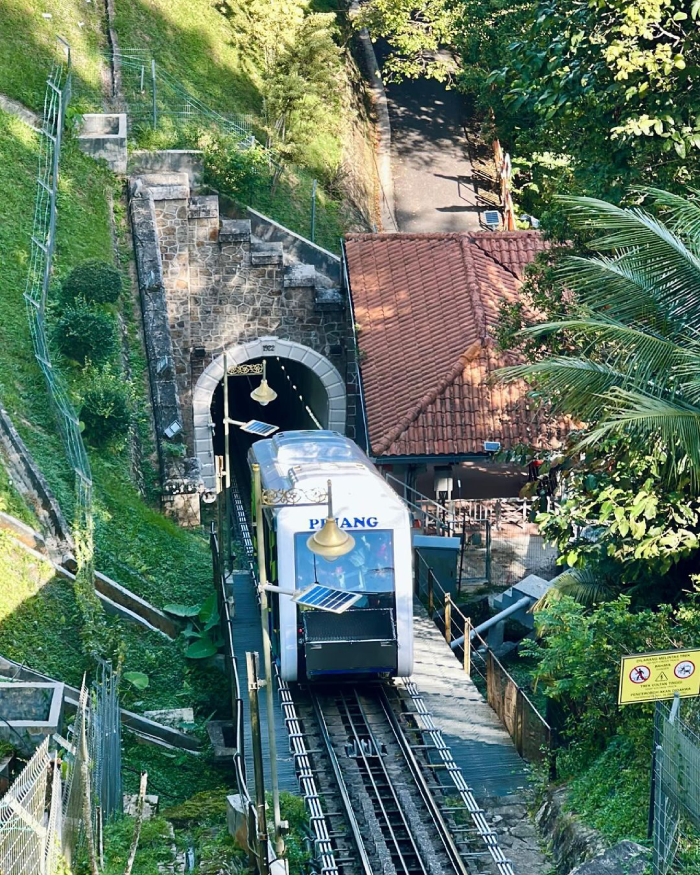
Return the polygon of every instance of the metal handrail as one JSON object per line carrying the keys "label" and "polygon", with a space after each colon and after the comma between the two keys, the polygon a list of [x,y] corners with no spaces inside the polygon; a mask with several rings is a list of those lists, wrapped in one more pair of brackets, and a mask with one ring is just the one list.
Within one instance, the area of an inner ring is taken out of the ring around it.
{"label": "metal handrail", "polygon": [[[438,530],[455,531],[457,519],[451,511],[437,501],[426,496],[388,472],[384,471],[383,475],[390,484],[399,486],[404,493],[400,496],[408,506],[433,522]],[[437,514],[432,512],[418,502],[424,502],[435,507],[439,511],[445,512],[445,519],[441,519]],[[408,491],[414,496],[414,500],[409,499],[407,495]],[[446,523],[447,519],[451,521]]]}
{"label": "metal handrail", "polygon": [[[490,653],[490,657],[517,689],[539,719],[546,728],[551,732],[551,727],[524,691],[507,670],[488,644],[475,629],[471,628],[470,633],[470,647],[472,639],[476,639],[479,643],[479,649],[483,649]],[[452,614],[457,613],[463,621],[462,628],[469,624],[471,627],[471,622],[458,605],[452,602],[450,594],[441,586],[437,578],[418,548],[415,553],[419,561],[423,563],[428,572],[429,578],[428,595],[432,594],[432,600],[429,596],[429,602],[433,601],[436,590],[443,595],[442,608],[449,601],[444,596],[448,596]],[[417,573],[416,578],[418,582],[417,593],[420,596],[420,574]]]}

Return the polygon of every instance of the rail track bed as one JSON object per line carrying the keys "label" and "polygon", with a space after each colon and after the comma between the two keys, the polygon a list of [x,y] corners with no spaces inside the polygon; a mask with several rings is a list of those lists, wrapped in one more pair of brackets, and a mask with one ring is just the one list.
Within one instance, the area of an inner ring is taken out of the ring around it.
{"label": "rail track bed", "polygon": [[482,812],[459,792],[459,783],[450,772],[454,764],[441,751],[439,733],[424,722],[409,685],[376,683],[359,686],[339,683],[332,687],[293,685],[292,694],[303,729],[332,842],[337,870],[342,875],[430,875],[493,873],[512,875],[512,867],[502,854]]}

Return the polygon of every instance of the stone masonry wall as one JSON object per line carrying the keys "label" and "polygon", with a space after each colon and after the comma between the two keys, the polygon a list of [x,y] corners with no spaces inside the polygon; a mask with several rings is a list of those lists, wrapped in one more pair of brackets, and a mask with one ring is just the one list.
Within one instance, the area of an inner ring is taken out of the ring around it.
{"label": "stone masonry wall", "polygon": [[344,377],[346,372],[346,346],[349,324],[341,292],[330,287],[327,277],[318,277],[314,267],[287,260],[281,243],[259,240],[251,235],[250,220],[220,220],[218,196],[191,196],[187,174],[148,174],[138,177],[152,195],[175,374],[184,433],[190,455],[194,455],[192,392],[203,369],[226,348],[270,335],[305,345],[329,359]]}

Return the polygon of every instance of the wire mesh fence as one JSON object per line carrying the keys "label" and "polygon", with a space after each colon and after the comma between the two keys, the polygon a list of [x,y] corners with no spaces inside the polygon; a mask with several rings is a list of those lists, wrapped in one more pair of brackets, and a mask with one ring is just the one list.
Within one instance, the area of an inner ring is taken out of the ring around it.
{"label": "wire mesh fence", "polygon": [[652,770],[652,786],[649,827],[649,837],[652,841],[652,875],[666,875],[670,873],[689,875],[700,872],[700,736],[681,716],[681,700],[677,698],[672,702],[657,702],[654,721],[654,748]]}
{"label": "wire mesh fence", "polygon": [[[56,766],[56,755],[49,752],[49,741],[46,737],[0,802],[0,871],[5,875],[43,875],[57,870],[47,868],[48,864],[54,865],[59,856],[56,848],[60,824],[60,773]],[[51,780],[55,786],[50,795],[50,805],[47,826],[44,825],[48,785]]]}
{"label": "wire mesh fence", "polygon": [[85,584],[81,606],[84,616],[96,600],[93,591],[93,553],[92,476],[86,448],[82,438],[79,420],[64,381],[52,363],[47,333],[46,310],[56,238],[57,200],[60,154],[66,111],[71,95],[71,50],[67,43],[59,39],[64,60],[54,65],[47,80],[42,125],[39,137],[39,161],[28,273],[24,296],[35,358],[45,378],[49,394],[55,410],[59,429],[75,479],[76,507],[74,524],[78,582]]}
{"label": "wire mesh fence", "polygon": [[118,677],[105,662],[91,692],[83,681],[69,742],[62,740],[63,754],[49,751],[50,738],[45,738],[7,792],[0,800],[0,874],[5,875],[58,875],[72,870],[84,847],[90,860],[97,862],[101,853],[102,823],[121,811],[121,735],[119,722]]}

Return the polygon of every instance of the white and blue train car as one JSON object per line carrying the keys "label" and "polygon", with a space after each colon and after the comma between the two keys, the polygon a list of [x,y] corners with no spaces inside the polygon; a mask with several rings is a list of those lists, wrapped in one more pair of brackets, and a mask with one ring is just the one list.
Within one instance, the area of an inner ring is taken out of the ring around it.
{"label": "white and blue train car", "polygon": [[[263,490],[299,490],[299,504],[264,509],[268,580],[283,590],[298,592],[316,583],[361,596],[346,612],[337,614],[298,605],[290,595],[271,593],[271,634],[284,680],[332,680],[334,676],[367,677],[410,676],[413,665],[412,553],[410,520],[407,507],[376,470],[365,454],[350,440],[331,431],[289,431],[255,443],[249,452],[249,462],[260,466]],[[327,507],[306,504],[312,494],[325,492],[329,478],[332,483],[334,516],[339,527],[350,532],[356,544],[348,554],[333,560],[324,559],[311,552],[306,544],[311,534],[323,526]]]}

